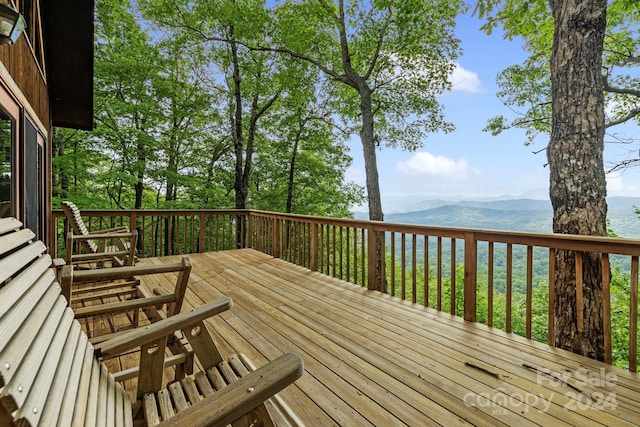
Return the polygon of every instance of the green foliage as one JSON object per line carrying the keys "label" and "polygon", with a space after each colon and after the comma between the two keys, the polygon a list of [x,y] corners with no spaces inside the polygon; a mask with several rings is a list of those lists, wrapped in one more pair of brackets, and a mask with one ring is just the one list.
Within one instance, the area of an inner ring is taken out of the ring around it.
{"label": "green foliage", "polygon": [[359,133],[361,125],[361,85],[367,84],[371,91],[375,133],[380,144],[412,150],[418,149],[429,132],[453,131],[453,125],[445,121],[442,108],[436,98],[450,87],[448,79],[459,52],[459,42],[454,33],[456,15],[465,8],[458,2],[442,2],[430,3],[417,0],[410,1],[346,2],[343,23],[338,6],[334,2],[320,1],[284,2],[273,7],[275,24],[272,49],[281,49],[302,60],[313,64],[325,73],[336,84],[330,87],[334,109],[351,133]]}
{"label": "green foliage", "polygon": [[[95,86],[96,129],[91,133],[73,133],[61,130],[54,163],[55,172],[54,207],[63,199],[69,198],[86,208],[229,208],[234,206],[233,192],[236,172],[231,115],[235,98],[229,44],[206,39],[201,32],[227,37],[226,19],[246,18],[249,25],[238,25],[237,33],[260,41],[268,29],[267,12],[260,2],[243,2],[235,5],[227,1],[192,3],[153,1],[101,0],[96,5]],[[254,183],[249,192],[249,207],[272,210],[285,210],[290,186],[292,212],[324,215],[348,216],[349,205],[362,202],[362,188],[344,182],[344,173],[351,161],[344,144],[344,134],[336,133],[332,115],[316,111],[323,102],[317,93],[318,75],[296,62],[240,47],[239,61],[243,95],[241,108],[247,113],[241,124],[246,135],[251,132],[256,143],[253,148],[256,170],[248,170],[249,179]],[[308,123],[297,144],[298,155],[295,168],[290,167],[296,121],[303,117]],[[275,95],[276,100],[271,109],[257,120],[253,112]],[[169,23],[176,21],[177,7],[184,7],[184,17],[183,28],[172,27]],[[147,21],[140,16],[139,5],[148,8]],[[293,169],[292,186],[287,184],[287,169]]]}
{"label": "green foliage", "polygon": [[[500,90],[498,95],[505,104],[513,108],[517,115],[515,119],[509,120],[501,116],[490,119],[485,129],[495,135],[510,128],[518,128],[527,130],[527,144],[533,143],[537,136],[549,134],[551,129],[551,93],[549,67],[553,37],[553,19],[547,2],[542,0],[523,2],[512,0],[501,2],[493,0],[484,0],[477,2],[473,13],[485,22],[480,28],[489,34],[498,29],[504,30],[504,37],[510,40],[522,40],[525,49],[530,55],[523,64],[514,64],[501,72],[497,79]],[[638,122],[638,91],[640,87],[640,78],[637,72],[637,58],[640,54],[640,40],[637,36],[637,27],[640,22],[640,10],[634,0],[616,0],[609,3],[607,9],[607,26],[603,59],[604,68],[603,76],[607,83],[604,95],[608,113],[606,127],[633,120]],[[621,160],[620,165],[629,166],[629,160]]]}

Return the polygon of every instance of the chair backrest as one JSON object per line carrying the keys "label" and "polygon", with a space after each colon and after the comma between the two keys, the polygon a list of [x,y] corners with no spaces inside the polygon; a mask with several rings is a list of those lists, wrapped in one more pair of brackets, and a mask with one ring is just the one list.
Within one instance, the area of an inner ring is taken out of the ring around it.
{"label": "chair backrest", "polygon": [[115,425],[132,426],[131,402],[128,395],[95,356],[93,348],[60,291],[46,246],[41,241],[34,241],[35,235],[30,229],[21,229],[22,224],[14,218],[0,219],[0,425],[96,425],[108,419]]}
{"label": "chair backrest", "polygon": [[[76,205],[69,201],[62,201],[61,206],[65,214],[65,215],[71,226],[74,234],[82,235],[84,236],[89,235],[89,231],[81,217],[80,211]],[[98,246],[94,240],[85,240],[81,243],[89,253],[98,253]]]}

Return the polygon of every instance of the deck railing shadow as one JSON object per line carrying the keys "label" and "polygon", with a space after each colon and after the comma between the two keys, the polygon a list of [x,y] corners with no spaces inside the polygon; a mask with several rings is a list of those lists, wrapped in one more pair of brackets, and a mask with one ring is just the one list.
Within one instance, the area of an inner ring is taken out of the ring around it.
{"label": "deck railing shadow", "polygon": [[[586,256],[595,256],[601,264],[602,273],[605,362],[628,368],[632,373],[637,371],[638,335],[638,260],[640,256],[640,241],[628,239],[554,234],[543,234],[401,224],[360,220],[317,217],[249,210],[84,210],[81,215],[90,229],[125,225],[138,230],[138,257],[153,257],[244,248],[252,248],[318,272],[415,303],[460,316],[469,321],[477,321],[553,345],[553,323],[555,260],[557,251],[568,251],[575,259],[576,268],[580,269]],[[53,255],[64,249],[64,237],[68,228],[62,211],[54,211],[51,238]],[[613,296],[610,270],[615,272],[616,286]],[[581,283],[579,279],[575,299],[582,300]],[[376,237],[381,239],[383,252],[376,251]],[[612,318],[617,331],[612,332]],[[379,264],[380,274],[375,273]]]}

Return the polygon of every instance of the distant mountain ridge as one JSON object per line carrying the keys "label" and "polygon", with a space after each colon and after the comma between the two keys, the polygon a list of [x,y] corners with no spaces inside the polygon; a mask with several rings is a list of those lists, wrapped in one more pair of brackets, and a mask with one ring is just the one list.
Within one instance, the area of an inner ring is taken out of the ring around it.
{"label": "distant mountain ridge", "polygon": [[[385,222],[401,223],[500,230],[545,233],[552,233],[552,208],[549,200],[523,199],[450,201],[442,200],[423,200],[410,203],[411,207],[416,206],[421,206],[420,210],[390,213],[385,215]],[[607,199],[610,228],[621,237],[640,238],[640,219],[634,214],[634,206],[640,207],[640,198],[626,197],[611,197]],[[354,212],[357,219],[368,219],[367,214],[363,212]]]}

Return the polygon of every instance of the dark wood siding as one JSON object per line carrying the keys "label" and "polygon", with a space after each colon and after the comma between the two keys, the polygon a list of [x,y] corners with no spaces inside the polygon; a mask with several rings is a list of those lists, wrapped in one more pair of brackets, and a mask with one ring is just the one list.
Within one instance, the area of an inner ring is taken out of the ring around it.
{"label": "dark wood siding", "polygon": [[51,124],[49,110],[49,99],[47,85],[37,62],[26,38],[20,37],[15,45],[11,46],[0,46],[0,60],[11,76],[25,97],[38,118],[46,128],[47,133],[49,133]]}

